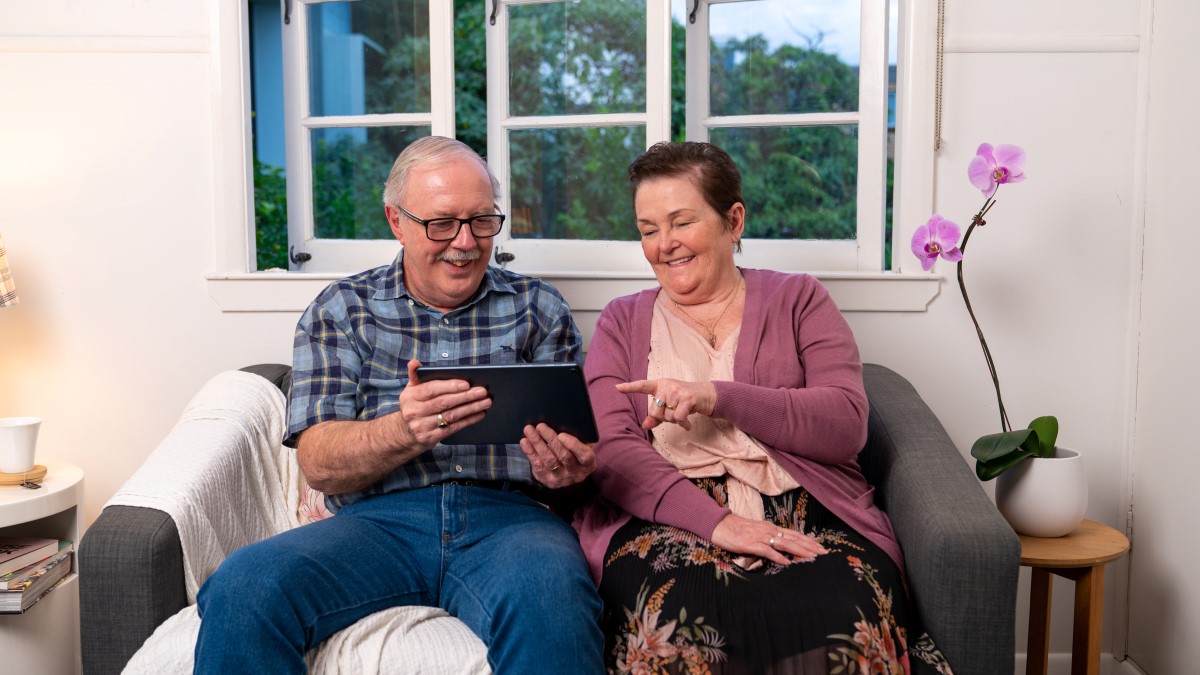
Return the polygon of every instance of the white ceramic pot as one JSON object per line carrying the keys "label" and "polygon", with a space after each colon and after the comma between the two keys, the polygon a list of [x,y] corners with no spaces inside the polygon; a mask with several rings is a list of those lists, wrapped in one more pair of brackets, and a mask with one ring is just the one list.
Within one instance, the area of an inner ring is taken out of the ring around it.
{"label": "white ceramic pot", "polygon": [[1027,459],[997,477],[996,500],[998,509],[1017,533],[1040,537],[1056,537],[1065,535],[1076,529],[1082,522],[1087,504],[1087,482],[1082,458],[1078,452],[1057,446],[1054,457]]}

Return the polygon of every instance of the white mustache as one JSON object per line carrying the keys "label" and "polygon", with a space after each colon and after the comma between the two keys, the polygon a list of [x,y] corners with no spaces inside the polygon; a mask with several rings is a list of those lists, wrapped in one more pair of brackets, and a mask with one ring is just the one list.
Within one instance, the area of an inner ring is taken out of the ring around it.
{"label": "white mustache", "polygon": [[481,255],[480,251],[476,249],[468,250],[448,249],[437,256],[439,260],[454,263],[470,262],[479,259]]}

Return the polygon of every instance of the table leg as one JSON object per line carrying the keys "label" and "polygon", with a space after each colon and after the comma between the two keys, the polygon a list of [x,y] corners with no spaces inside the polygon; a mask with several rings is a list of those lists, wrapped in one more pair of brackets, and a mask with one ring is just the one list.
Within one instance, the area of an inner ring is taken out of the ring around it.
{"label": "table leg", "polygon": [[1078,570],[1075,582],[1075,594],[1072,657],[1072,675],[1099,675],[1099,663],[1100,639],[1102,628],[1104,581],[1104,568],[1102,564]]}
{"label": "table leg", "polygon": [[1034,567],[1031,570],[1031,583],[1027,648],[1027,675],[1046,675],[1048,664],[1048,651],[1052,582],[1050,570]]}

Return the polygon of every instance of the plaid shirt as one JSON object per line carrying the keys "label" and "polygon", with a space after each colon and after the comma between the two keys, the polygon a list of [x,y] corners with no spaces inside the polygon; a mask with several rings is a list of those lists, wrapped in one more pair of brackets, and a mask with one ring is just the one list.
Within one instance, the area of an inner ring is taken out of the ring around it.
{"label": "plaid shirt", "polygon": [[[299,320],[294,340],[292,380],[288,400],[288,435],[284,443],[293,448],[301,431],[327,420],[368,420],[398,411],[400,393],[408,382],[407,361],[416,358],[424,364],[506,363],[580,361],[582,340],[564,299],[553,286],[539,280],[489,266],[479,290],[467,304],[444,315],[418,302],[403,286],[402,253],[391,263],[333,283],[316,298]],[[373,495],[431,485],[450,478],[534,482],[528,462],[518,445],[438,445],[397,469],[376,484],[362,491],[327,497],[331,510]]]}

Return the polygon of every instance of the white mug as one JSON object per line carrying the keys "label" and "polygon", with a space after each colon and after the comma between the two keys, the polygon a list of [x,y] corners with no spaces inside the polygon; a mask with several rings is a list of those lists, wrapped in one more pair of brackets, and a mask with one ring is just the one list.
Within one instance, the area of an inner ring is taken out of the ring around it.
{"label": "white mug", "polygon": [[34,461],[37,437],[41,422],[39,417],[10,417],[0,419],[0,473],[20,473],[30,471],[35,465]]}

